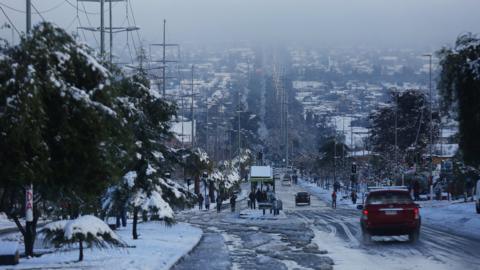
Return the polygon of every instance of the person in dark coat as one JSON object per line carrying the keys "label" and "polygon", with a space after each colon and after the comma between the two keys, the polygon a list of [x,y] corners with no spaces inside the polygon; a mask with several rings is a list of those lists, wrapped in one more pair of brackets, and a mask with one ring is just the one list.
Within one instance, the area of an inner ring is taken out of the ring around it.
{"label": "person in dark coat", "polygon": [[351,197],[353,205],[354,204],[356,204],[357,200],[357,194],[355,190],[354,189],[351,193]]}
{"label": "person in dark coat", "polygon": [[418,180],[415,180],[413,187],[414,195],[414,200],[417,201],[419,200],[420,188],[420,184]]}
{"label": "person in dark coat", "polygon": [[210,204],[210,199],[207,197],[205,200],[205,209],[208,210],[209,210]]}
{"label": "person in dark coat", "polygon": [[230,201],[231,211],[234,212],[235,212],[235,208],[236,200],[237,198],[235,194],[232,194],[231,198],[230,196]]}
{"label": "person in dark coat", "polygon": [[217,213],[219,213],[221,210],[222,203],[222,199],[220,195],[218,196],[217,197],[217,201],[216,199],[217,206],[216,204],[217,209]]}
{"label": "person in dark coat", "polygon": [[202,210],[203,203],[204,199],[203,195],[200,193],[198,196],[199,211],[200,210]]}
{"label": "person in dark coat", "polygon": [[253,209],[257,208],[256,207],[256,205],[255,200],[256,202],[255,194],[254,190],[252,190],[249,195],[250,204],[250,208]]}
{"label": "person in dark coat", "polygon": [[331,197],[332,195],[332,208],[336,208],[337,200],[337,195],[335,190],[333,191]]}
{"label": "person in dark coat", "polygon": [[255,198],[258,203],[262,202],[262,191],[261,193],[260,189],[258,189],[255,195]]}

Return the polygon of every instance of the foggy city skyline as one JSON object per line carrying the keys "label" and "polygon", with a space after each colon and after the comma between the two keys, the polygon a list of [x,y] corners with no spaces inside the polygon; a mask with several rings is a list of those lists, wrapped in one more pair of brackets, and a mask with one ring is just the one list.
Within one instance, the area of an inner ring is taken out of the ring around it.
{"label": "foggy city skyline", "polygon": [[[480,1],[458,0],[391,1],[373,0],[357,1],[349,0],[333,1],[303,0],[299,1],[273,0],[253,1],[255,0],[239,1],[204,0],[200,1],[166,1],[139,0],[130,2],[134,17],[130,14],[129,22],[133,25],[133,19],[140,28],[139,35],[145,44],[161,40],[163,18],[167,20],[167,39],[172,42],[194,44],[232,43],[242,41],[257,43],[274,43],[295,44],[317,47],[415,48],[436,50],[445,45],[452,45],[457,36],[466,32],[479,33],[480,18],[476,14],[480,7]],[[76,20],[75,0],[33,0],[32,2],[46,20],[54,23],[73,32],[78,24]],[[21,11],[26,10],[24,1],[2,0],[2,6],[19,31],[25,31],[25,15]],[[83,7],[89,13],[88,18],[94,26],[99,25],[99,3],[85,2],[79,5],[79,15],[83,26],[89,26]],[[125,24],[126,19],[125,4],[116,1],[113,5],[114,26]],[[10,40],[11,32],[7,29],[0,29],[1,37]],[[34,25],[42,20],[33,10],[32,20]],[[92,35],[88,32],[87,41],[92,47],[96,47]],[[115,34],[115,38],[120,42],[125,33]],[[108,3],[106,3],[106,21],[108,25]],[[7,21],[2,13],[2,25]]]}

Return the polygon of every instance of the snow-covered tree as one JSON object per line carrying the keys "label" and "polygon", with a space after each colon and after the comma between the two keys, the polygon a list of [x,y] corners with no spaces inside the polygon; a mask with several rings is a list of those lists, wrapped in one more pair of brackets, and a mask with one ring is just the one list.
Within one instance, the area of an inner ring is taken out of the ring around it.
{"label": "snow-covered tree", "polygon": [[207,153],[203,149],[199,148],[195,148],[193,151],[187,150],[182,151],[185,162],[183,165],[187,174],[191,175],[194,179],[194,193],[199,195],[200,191],[200,178],[204,172],[210,172],[212,164]]}
{"label": "snow-covered tree", "polygon": [[444,48],[438,52],[440,59],[441,72],[438,87],[442,100],[444,111],[453,111],[457,115],[459,123],[459,145],[462,156],[466,164],[476,167],[480,165],[480,125],[480,109],[478,105],[480,101],[480,37],[470,34],[467,34],[459,36],[453,48]]}
{"label": "snow-covered tree", "polygon": [[[68,199],[72,209],[94,205],[97,198],[116,174],[117,163],[122,157],[111,158],[115,144],[110,123],[116,119],[116,112],[110,107],[111,101],[110,72],[95,59],[92,50],[85,45],[77,42],[63,30],[48,23],[42,23],[34,27],[31,36],[22,38],[18,45],[10,47],[4,46],[0,48],[0,171],[2,177],[1,186],[8,190],[11,197],[9,204],[0,206],[12,217],[18,221],[18,216],[23,214],[21,209],[14,209],[15,205],[24,200],[24,185],[33,184],[37,199],[57,201]],[[33,255],[34,234],[25,244],[27,254]],[[22,233],[28,233],[17,222]],[[34,229],[38,216],[35,210]],[[79,211],[73,211],[70,215],[77,215]]]}
{"label": "snow-covered tree", "polygon": [[[416,163],[420,164],[422,156],[425,152],[426,148],[430,142],[430,132],[433,128],[434,140],[438,135],[439,118],[437,112],[433,112],[433,123],[430,123],[429,118],[430,113],[428,97],[421,90],[407,90],[405,91],[392,91],[391,103],[374,111],[370,116],[371,124],[371,132],[370,141],[373,151],[380,154],[383,161],[383,167],[388,169],[383,171],[394,172],[395,162],[395,137],[397,137],[397,159],[400,165],[407,163],[412,164]],[[397,123],[397,128],[395,132],[395,120]],[[394,135],[397,131],[397,136]]]}
{"label": "snow-covered tree", "polygon": [[175,113],[175,106],[167,102],[156,92],[151,89],[143,64],[144,58],[140,52],[139,61],[139,69],[131,76],[127,76],[114,83],[118,92],[114,107],[124,127],[129,133],[125,138],[131,142],[125,144],[132,146],[125,149],[131,158],[124,168],[124,177],[119,179],[114,185],[109,188],[104,199],[104,209],[111,213],[127,206],[131,207],[133,214],[133,225],[132,234],[134,239],[138,238],[137,228],[138,214],[144,211],[150,212],[152,216],[171,224],[174,220],[172,207],[178,207],[191,204],[195,197],[181,187],[170,180],[164,178],[165,173],[171,171],[173,165],[179,162],[179,155],[175,149],[167,147],[165,143],[171,138],[169,122]]}
{"label": "snow-covered tree", "polygon": [[47,224],[41,231],[45,236],[44,241],[53,243],[56,247],[60,247],[64,245],[69,245],[78,244],[79,248],[79,261],[83,261],[84,254],[83,256],[84,242],[87,243],[88,247],[106,248],[111,247],[125,247],[126,245],[109,227],[109,226],[97,217],[89,215],[85,215],[69,221],[65,220],[57,221]]}

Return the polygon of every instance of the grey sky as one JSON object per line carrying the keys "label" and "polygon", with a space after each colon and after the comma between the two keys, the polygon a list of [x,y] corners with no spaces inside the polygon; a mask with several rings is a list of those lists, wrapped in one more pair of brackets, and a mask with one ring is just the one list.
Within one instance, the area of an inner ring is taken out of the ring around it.
{"label": "grey sky", "polygon": [[[406,47],[425,46],[436,47],[453,42],[458,34],[469,31],[478,34],[480,25],[480,1],[474,0],[290,0],[131,0],[137,24],[141,29],[140,36],[148,42],[160,41],[162,19],[166,18],[168,22],[168,34],[171,41],[185,43],[249,40],[253,41],[284,42],[290,43],[296,41],[307,45],[338,46],[346,47],[357,46],[385,46]],[[65,27],[75,18],[75,9],[65,3],[60,8],[44,14],[45,18]],[[39,10],[45,10],[52,7],[65,0],[31,0]],[[125,4],[114,3],[115,20],[117,24],[123,22],[125,17]],[[20,29],[24,30],[24,15],[3,7]],[[0,0],[0,2],[19,9],[25,10],[25,0]],[[95,13],[100,5],[93,3],[85,3],[86,9]],[[93,23],[99,23],[99,15],[89,15]],[[4,29],[0,31],[2,37],[10,38],[9,32]],[[6,21],[4,16],[0,13],[0,24]],[[39,17],[34,15],[34,22],[39,22]],[[84,15],[82,24],[87,25]]]}

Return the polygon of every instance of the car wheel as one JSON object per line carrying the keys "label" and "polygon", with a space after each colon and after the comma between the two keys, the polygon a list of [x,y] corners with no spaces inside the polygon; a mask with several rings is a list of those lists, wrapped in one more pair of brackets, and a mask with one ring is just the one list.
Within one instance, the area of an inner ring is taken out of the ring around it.
{"label": "car wheel", "polygon": [[419,239],[420,234],[419,230],[416,230],[414,231],[410,233],[409,232],[408,239],[409,237],[409,242],[414,243],[418,241]]}
{"label": "car wheel", "polygon": [[476,205],[476,211],[479,215],[480,213],[480,206],[478,205]]}

